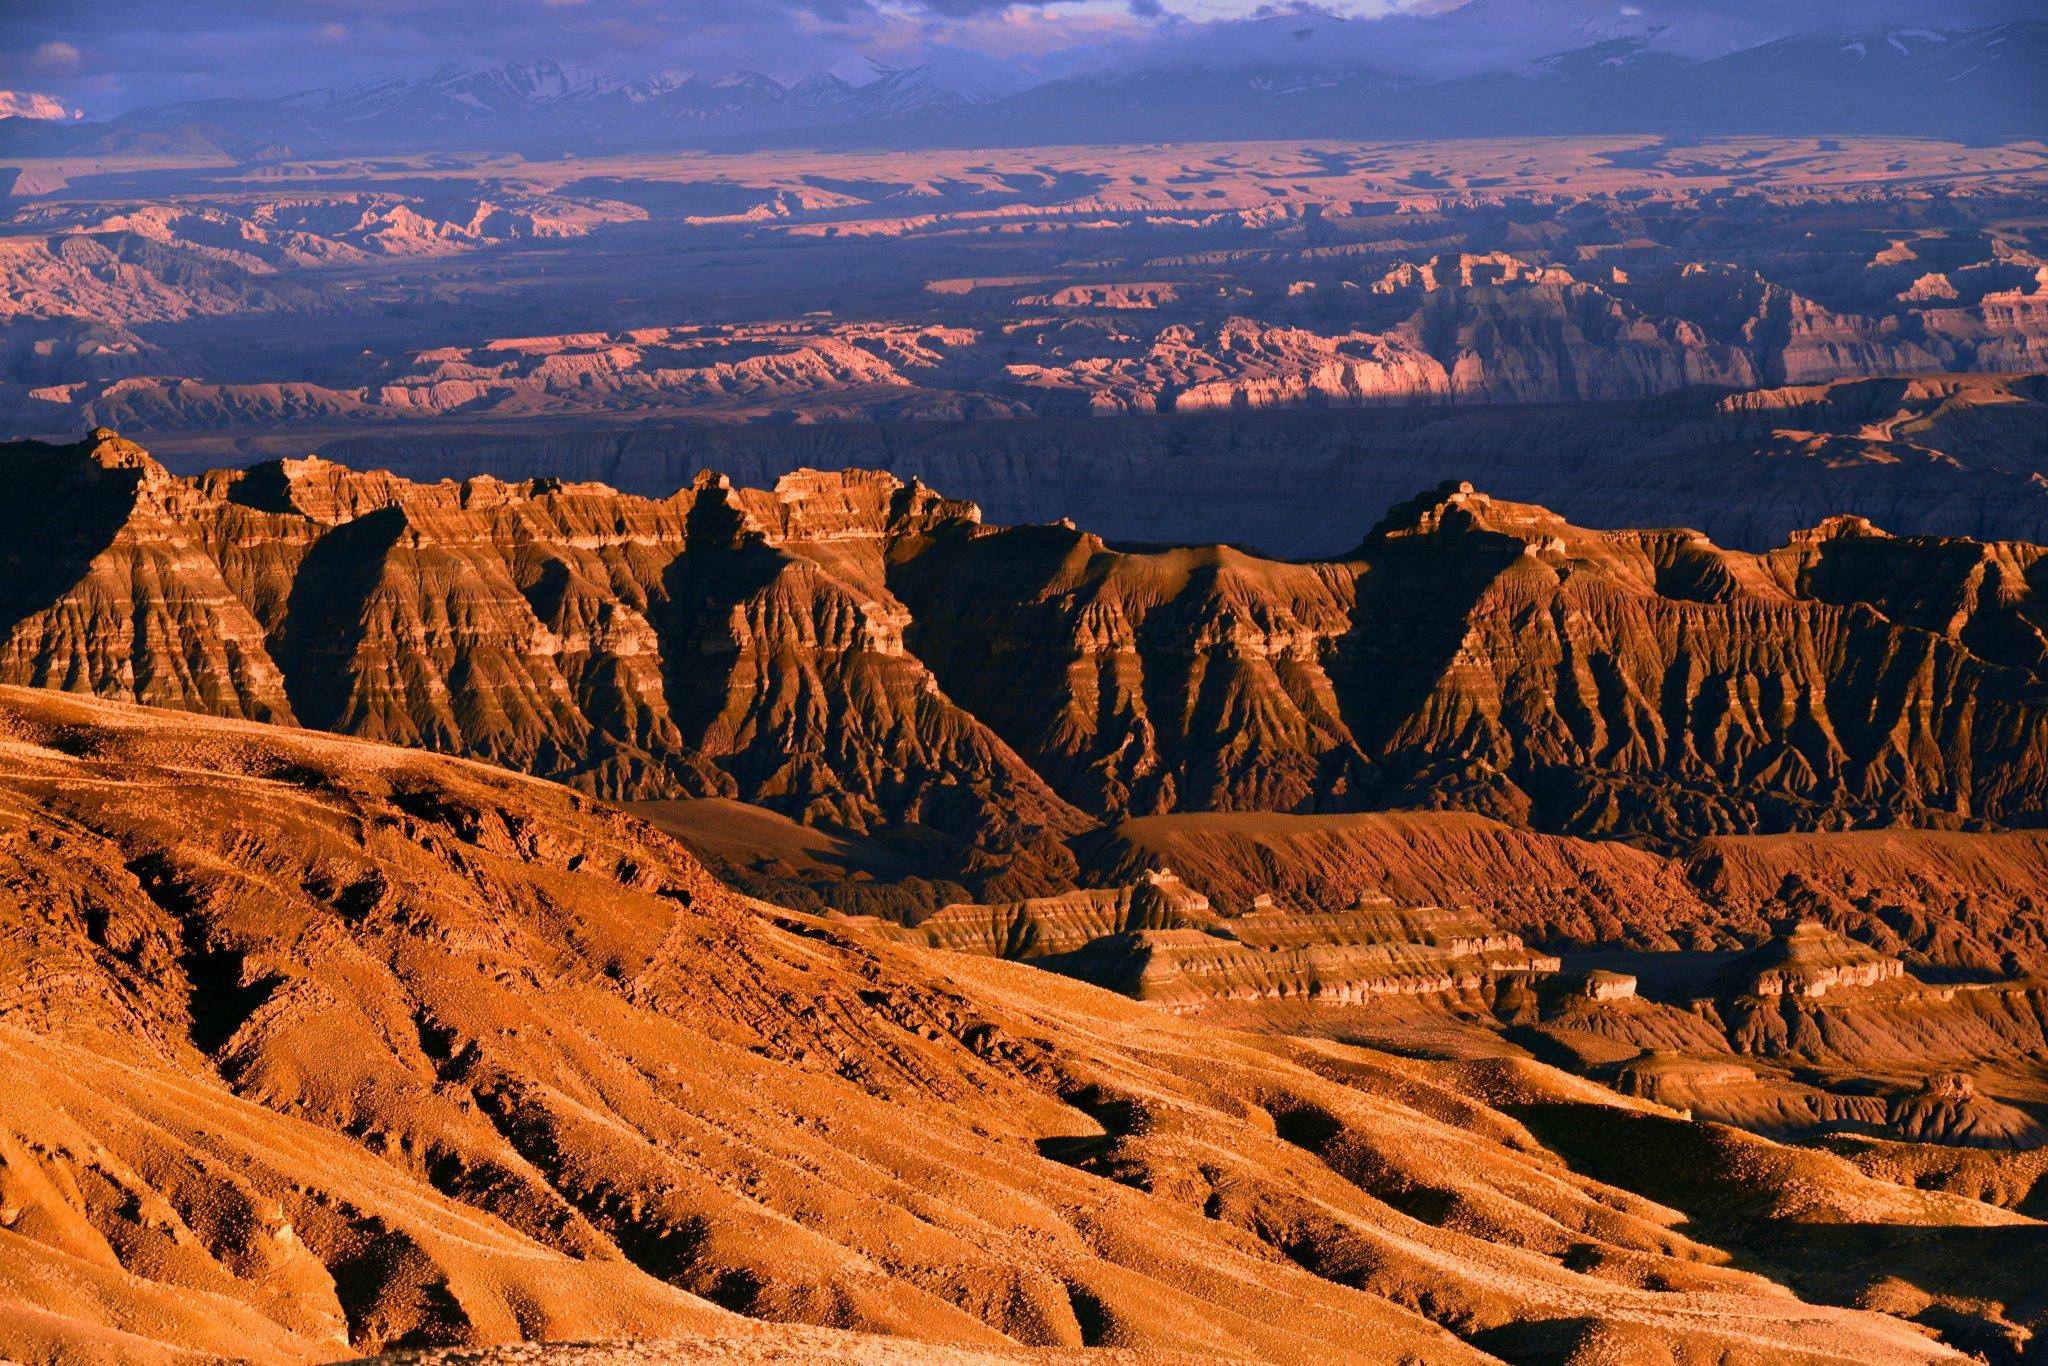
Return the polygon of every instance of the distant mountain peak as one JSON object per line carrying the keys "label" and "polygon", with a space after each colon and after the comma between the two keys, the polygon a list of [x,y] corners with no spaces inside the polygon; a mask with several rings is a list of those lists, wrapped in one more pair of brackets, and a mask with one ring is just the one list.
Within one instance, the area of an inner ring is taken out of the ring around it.
{"label": "distant mountain peak", "polygon": [[1550,74],[1563,76],[1593,73],[1603,69],[1612,70],[1651,61],[1684,62],[1683,58],[1656,50],[1654,32],[1602,39],[1585,47],[1544,55],[1534,59],[1531,65]]}
{"label": "distant mountain peak", "polygon": [[[869,124],[883,140],[944,141],[976,136],[1055,143],[1126,135],[1137,140],[1555,134],[1650,130],[1671,133],[1870,133],[1981,137],[2042,136],[2041,70],[2048,69],[2048,22],[2027,19],[1975,30],[1904,26],[1784,35],[1752,17],[1707,16],[1558,0],[1551,6],[1476,0],[1452,11],[1387,19],[1424,47],[1494,53],[1488,66],[1430,73],[1386,68],[1396,45],[1349,42],[1290,42],[1264,19],[1229,27],[1232,42],[1145,49],[1148,60],[1099,68],[996,97],[941,81],[930,66],[856,58],[818,67],[790,84],[757,71],[621,75],[543,57],[488,66],[450,62],[423,76],[364,82],[270,100],[218,99],[155,107],[75,130],[13,125],[15,138],[92,140],[141,133],[185,139],[192,146],[357,150],[445,147],[603,147],[787,136]],[[0,95],[0,118],[55,120],[62,108],[46,97]]]}
{"label": "distant mountain peak", "polygon": [[790,89],[792,96],[806,104],[818,108],[830,108],[840,104],[853,95],[857,87],[831,70],[821,69],[810,74]]}

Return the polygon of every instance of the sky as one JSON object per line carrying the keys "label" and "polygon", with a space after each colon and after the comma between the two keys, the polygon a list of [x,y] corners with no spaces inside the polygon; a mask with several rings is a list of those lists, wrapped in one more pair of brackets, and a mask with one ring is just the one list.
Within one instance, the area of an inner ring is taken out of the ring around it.
{"label": "sky", "polygon": [[1888,22],[1952,28],[2038,13],[2039,0],[1538,0],[285,0],[0,0],[0,90],[43,94],[96,118],[144,105],[221,96],[268,97],[429,71],[446,62],[483,63],[544,58],[594,65],[621,74],[749,69],[792,80],[819,68],[856,72],[867,62],[930,66],[949,85],[993,93],[1082,70],[1177,62],[1314,61],[1438,75],[1529,58],[1616,29],[1662,27],[1666,45],[1703,52],[1776,36],[1792,24],[1866,32]]}

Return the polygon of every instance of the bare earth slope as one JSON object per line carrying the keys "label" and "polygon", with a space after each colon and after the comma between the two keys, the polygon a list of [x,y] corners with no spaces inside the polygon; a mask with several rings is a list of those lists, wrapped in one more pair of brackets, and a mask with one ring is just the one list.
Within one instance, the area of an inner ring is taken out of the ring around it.
{"label": "bare earth slope", "polygon": [[[1897,830],[1710,837],[1670,858],[1617,842],[1539,835],[1466,813],[1391,812],[1279,817],[1254,813],[1191,813],[1127,820],[1076,841],[1084,877],[1108,885],[1123,885],[1151,870],[1169,868],[1223,908],[1239,913],[1264,895],[1284,907],[1311,911],[1349,906],[1361,892],[1384,891],[1408,900],[1472,907],[1505,928],[1552,947],[1627,946],[1658,951],[1728,948],[1755,941],[1786,920],[1811,918],[1906,960],[1915,972],[1937,978],[2048,975],[2048,835],[2035,831],[1987,834]],[[702,818],[673,826],[697,847]]]}
{"label": "bare earth slope", "polygon": [[[903,949],[728,894],[671,840],[564,789],[454,760],[303,733],[11,688],[0,692],[0,950],[9,960],[0,1035],[12,1084],[1,1093],[0,1352],[36,1360],[166,1360],[179,1349],[288,1361],[396,1346],[745,1333],[728,1312],[961,1345],[1186,1346],[1266,1357],[1589,1360],[1658,1343],[1678,1360],[1932,1361],[1946,1350],[1900,1318],[1802,1303],[1771,1279],[1770,1237],[1797,1234],[1819,1292],[1950,1325],[2001,1323],[2041,1226],[1992,1206],[1874,1180],[1842,1160],[1687,1122],[1532,1064],[1429,1065],[1334,1045],[1229,1036],[1018,965]],[[1607,1148],[1606,1130],[1684,1160],[1642,1173]],[[1657,1186],[1651,1199],[1601,1182],[1582,1167]],[[1766,1272],[1735,1268],[1713,1232]],[[1856,1253],[1814,1254],[1862,1230]]]}

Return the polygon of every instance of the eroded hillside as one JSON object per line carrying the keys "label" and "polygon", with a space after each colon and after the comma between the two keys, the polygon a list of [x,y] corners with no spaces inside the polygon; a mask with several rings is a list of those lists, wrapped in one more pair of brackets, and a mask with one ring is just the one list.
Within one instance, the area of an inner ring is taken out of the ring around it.
{"label": "eroded hillside", "polygon": [[1677,843],[1701,836],[1897,825],[1964,830],[2037,826],[2048,769],[2040,546],[1890,536],[1856,519],[1833,519],[1764,555],[1724,551],[1692,531],[1597,532],[1454,485],[1401,506],[1342,560],[1285,563],[1222,547],[1122,551],[1071,525],[988,527],[973,507],[882,474],[801,472],[761,491],[707,477],[666,500],[550,481],[419,484],[310,459],[181,480],[132,444],[101,432],[79,447],[11,447],[0,677],[162,706],[307,725],[486,759],[618,798],[732,795],[844,831],[925,830],[955,861],[1024,891],[1072,872],[1059,841],[1103,820],[1179,811],[1337,811],[1416,806],[1467,810],[1538,830]]}
{"label": "eroded hillside", "polygon": [[310,440],[382,430],[416,438],[565,436],[665,419],[920,422],[1636,400],[1686,389],[1747,390],[1873,376],[2040,371],[2048,361],[2048,244],[2034,214],[2048,166],[2037,142],[1763,137],[1681,141],[1612,137],[1432,142],[1244,142],[933,151],[659,151],[511,161],[485,153],[276,159],[258,167],[172,157],[114,168],[62,156],[25,170],[0,212],[0,431],[34,436],[106,424],[214,454],[303,450]]}
{"label": "eroded hillside", "polygon": [[0,693],[0,951],[10,960],[0,1037],[15,1084],[0,1092],[0,1282],[26,1311],[0,1314],[0,1352],[156,1361],[179,1349],[273,1360],[332,1359],[386,1347],[704,1335],[738,1350],[861,1352],[858,1343],[749,1327],[744,1318],[879,1332],[967,1349],[1089,1345],[1450,1361],[1662,1350],[1691,1361],[1930,1361],[2023,1332],[2041,1225],[2000,1207],[1871,1176],[1845,1159],[1702,1125],[1526,1062],[1421,1063],[1356,1047],[1225,1034],[1019,965],[915,950],[729,894],[672,840],[568,790],[450,759],[320,735],[13,688]]}

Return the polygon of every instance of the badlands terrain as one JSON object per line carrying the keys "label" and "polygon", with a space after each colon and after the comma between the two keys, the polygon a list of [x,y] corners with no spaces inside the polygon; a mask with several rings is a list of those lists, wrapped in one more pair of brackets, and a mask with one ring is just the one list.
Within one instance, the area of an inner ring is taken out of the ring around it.
{"label": "badlands terrain", "polygon": [[1691,530],[1595,531],[1456,483],[1408,499],[1332,560],[1282,561],[1223,546],[1119,549],[1069,522],[999,527],[971,504],[880,472],[797,472],[762,490],[708,474],[663,500],[555,480],[416,483],[311,457],[181,478],[135,443],[101,429],[79,444],[4,447],[13,496],[0,510],[0,679],[445,750],[556,778],[611,800],[730,796],[859,834],[915,825],[943,836],[960,867],[997,857],[1019,879],[1064,873],[1058,842],[1107,820],[1195,811],[1468,810],[1523,828],[1676,849],[1699,837],[1890,826],[1978,832],[2037,827],[2048,786],[2048,548],[2029,543],[1894,535],[1854,517],[1832,518],[1763,553],[1723,549]]}
{"label": "badlands terrain", "polygon": [[1412,142],[1233,142],[942,151],[737,149],[554,156],[445,152],[346,157],[107,146],[18,156],[0,224],[0,431],[57,436],[112,425],[185,469],[318,449],[422,477],[489,472],[602,479],[635,492],[667,494],[707,465],[762,483],[796,467],[889,467],[1024,521],[1072,514],[1112,537],[1247,541],[1279,554],[1330,553],[1328,499],[1366,521],[1417,488],[1458,476],[1606,527],[1678,520],[1754,549],[1827,512],[1872,515],[1898,531],[2044,537],[2040,372],[2048,362],[2048,242],[2038,214],[2048,156],[2039,140],[1604,137]]}
{"label": "badlands terrain", "polygon": [[[9,1120],[65,1261],[65,1322],[17,1325],[18,1345],[265,1333],[275,1356],[402,1346],[741,1332],[714,1313],[955,1343],[1205,1347],[1260,1357],[1347,1350],[1558,1361],[1642,1348],[1606,1282],[1654,1295],[1643,1331],[1689,1359],[1911,1358],[1932,1344],[2024,1361],[2048,1309],[2034,1265],[2048,1140],[2048,697],[2040,545],[1893,534],[1835,517],[1759,554],[1680,530],[1600,531],[1454,483],[1406,500],[1332,560],[1278,561],[1222,546],[1117,549],[1069,522],[1000,527],[970,504],[878,471],[797,472],[762,490],[708,475],[664,499],[555,480],[420,483],[310,457],[186,478],[102,430],[80,443],[0,447],[14,490],[0,541],[0,678],[13,719],[15,943],[24,960],[23,1046],[109,1049],[146,1090],[169,1076],[253,1136],[285,1118],[323,1130],[405,1215],[215,1145],[197,1173],[112,1138],[194,1124],[123,1092]],[[1354,1139],[1335,1101],[1272,1101],[1272,1058],[1346,1088],[1397,1075],[1390,1098],[1537,1164],[1542,1204],[1489,1153],[1424,1179],[1404,1138]],[[1810,1300],[1892,1316],[1889,1327],[1732,1323],[1719,1299],[1680,1324],[1662,1295],[1779,1294],[1641,1260],[1648,1255],[1769,1277]],[[1664,1230],[1625,1238],[1554,1204],[1575,1179],[1633,1191],[1582,1197]],[[221,1185],[296,1239],[250,1263],[246,1220],[208,1226]],[[165,1320],[164,1283],[222,1294],[254,1318]],[[841,1082],[882,1103],[848,1187]],[[522,1277],[443,1242],[482,1216]],[[1282,1344],[1262,1284],[1280,1267],[1288,1304],[1320,1306]],[[773,1112],[709,1121],[697,1104],[774,1086]],[[852,1218],[848,1189],[913,1210],[896,1234]],[[1468,1263],[1483,1243],[1539,1253],[1504,1282]],[[1391,1219],[1437,1249],[1419,1262],[1353,1225]],[[1121,1050],[1084,1075],[1056,1060],[1105,1029]],[[1120,1214],[1066,1204],[1102,1180],[1140,1192]],[[86,1150],[123,1153],[105,1197],[72,1166]],[[1305,1183],[1267,1204],[1272,1151]],[[1247,1049],[1242,1093],[1213,1066]]]}
{"label": "badlands terrain", "polygon": [[2048,1324],[2048,145],[2027,137],[1592,137],[879,148],[844,120],[810,146],[358,149],[283,101],[305,145],[157,120],[1,142],[0,480],[0,1337],[5,1360],[798,1360],[2039,1361]]}
{"label": "badlands terrain", "polygon": [[[1229,1030],[988,955],[941,952],[734,894],[660,831],[566,789],[470,762],[297,730],[10,687],[0,690],[0,800],[5,816],[0,1042],[13,1083],[0,1094],[0,1350],[12,1359],[157,1362],[194,1354],[280,1362],[545,1340],[644,1342],[548,1354],[565,1361],[864,1360],[1007,1361],[1023,1347],[1182,1349],[1274,1360],[1934,1362],[1977,1351],[2011,1361],[2042,1326],[2042,1225],[2025,1154],[1898,1141],[1789,1146],[1505,1052],[1433,1059],[1321,1038]],[[1749,961],[1755,990],[1830,979],[1850,995],[1895,987],[1831,943]],[[1475,950],[1457,918],[1366,908],[1381,935],[1431,935],[1504,971],[1520,953],[1504,935]],[[429,1353],[427,1360],[536,1360],[511,1350]],[[1946,1080],[1920,1106],[1935,1110],[1964,1082]]]}

